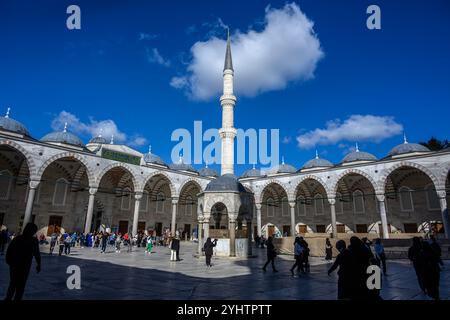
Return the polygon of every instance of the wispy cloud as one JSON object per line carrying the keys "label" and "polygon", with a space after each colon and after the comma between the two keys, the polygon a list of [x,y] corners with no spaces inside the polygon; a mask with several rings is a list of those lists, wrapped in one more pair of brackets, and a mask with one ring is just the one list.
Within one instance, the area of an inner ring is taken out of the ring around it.
{"label": "wispy cloud", "polygon": [[161,65],[165,67],[169,67],[171,63],[170,62],[170,61],[162,57],[157,48],[151,48],[153,49],[146,48],[146,53],[148,62],[153,63],[155,63]]}
{"label": "wispy cloud", "polygon": [[361,115],[352,115],[347,119],[343,121],[339,119],[332,120],[327,122],[324,128],[317,128],[311,131],[302,134],[297,137],[298,146],[303,149],[309,149],[319,145],[324,145],[339,144],[339,148],[345,149],[349,146],[341,141],[360,142],[365,141],[378,143],[393,136],[403,133],[403,125],[395,121],[393,117],[387,116]]}
{"label": "wispy cloud", "polygon": [[284,144],[288,144],[292,141],[292,137],[290,136],[284,136],[282,140],[283,145]]}
{"label": "wispy cloud", "polygon": [[53,130],[63,130],[65,123],[67,123],[69,131],[82,136],[95,137],[102,133],[103,137],[109,138],[114,134],[114,141],[120,143],[124,143],[135,147],[147,144],[147,139],[138,134],[134,134],[130,137],[125,133],[120,130],[114,121],[109,119],[99,121],[89,117],[89,122],[82,122],[78,117],[71,113],[63,110],[53,118],[51,125]]}
{"label": "wispy cloud", "polygon": [[[292,82],[312,79],[318,62],[324,55],[320,43],[313,29],[313,22],[308,19],[296,3],[286,5],[280,9],[266,8],[264,24],[260,31],[255,30],[250,28],[247,32],[236,31],[232,36],[233,65],[236,71],[235,76],[235,91],[241,96],[254,96],[262,92],[282,89]],[[196,42],[191,48],[192,59],[186,69],[185,73],[173,78],[171,83],[175,88],[184,90],[192,98],[196,100],[209,100],[221,93],[221,79],[226,45],[224,23],[219,18],[211,28],[211,37],[206,41]],[[182,82],[185,86],[179,86]],[[220,33],[221,39],[217,38]]]}
{"label": "wispy cloud", "polygon": [[139,33],[138,39],[139,41],[146,40],[151,40],[157,37],[158,36],[154,34],[142,33],[143,32]]}

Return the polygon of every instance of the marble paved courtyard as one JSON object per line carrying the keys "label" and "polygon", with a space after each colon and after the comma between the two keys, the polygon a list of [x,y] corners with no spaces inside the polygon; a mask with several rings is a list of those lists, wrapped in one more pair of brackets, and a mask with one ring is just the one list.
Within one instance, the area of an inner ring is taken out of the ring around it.
{"label": "marble paved courtyard", "polygon": [[[181,242],[181,262],[170,262],[170,249],[163,247],[156,247],[151,255],[145,254],[143,248],[136,248],[130,253],[125,250],[117,254],[112,247],[106,254],[100,254],[99,249],[87,248],[75,248],[69,256],[47,255],[48,247],[42,245],[42,272],[38,274],[32,269],[25,293],[24,299],[189,299],[284,299],[329,300],[336,300],[337,282],[337,275],[327,276],[327,270],[330,264],[319,258],[311,258],[311,274],[292,277],[289,270],[293,262],[293,256],[278,256],[277,261],[278,273],[272,273],[270,266],[265,274],[261,269],[265,256],[265,249],[254,249],[255,258],[246,259],[213,258],[213,265],[211,269],[206,268],[204,258],[196,258],[193,254],[197,244]],[[388,261],[388,276],[383,278],[382,298],[392,300],[427,300],[418,287],[413,268],[407,260]],[[81,289],[69,290],[66,285],[67,276],[66,271],[69,265],[78,265],[81,270]],[[447,260],[441,276],[441,299],[450,299],[450,261]],[[9,272],[3,256],[0,256],[0,294],[5,294],[9,279]]]}

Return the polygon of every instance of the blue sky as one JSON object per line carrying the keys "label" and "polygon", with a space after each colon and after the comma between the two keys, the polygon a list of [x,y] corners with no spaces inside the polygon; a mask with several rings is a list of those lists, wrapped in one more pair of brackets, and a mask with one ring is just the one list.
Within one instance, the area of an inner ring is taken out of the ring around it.
{"label": "blue sky", "polygon": [[[221,123],[219,96],[208,84],[199,84],[212,96],[205,99],[195,94],[199,89],[194,82],[174,87],[174,79],[189,80],[192,75],[221,76],[224,52],[210,64],[213,54],[222,42],[214,42],[215,37],[226,38],[225,24],[231,28],[235,74],[246,78],[238,84],[235,126],[242,129],[280,128],[280,155],[297,168],[314,156],[316,146],[322,156],[337,164],[357,140],[361,149],[382,158],[395,145],[402,142],[403,129],[411,142],[426,140],[430,137],[449,138],[448,121],[450,113],[450,4],[445,0],[421,1],[305,0],[292,3],[283,1],[61,1],[16,1],[3,0],[0,4],[0,109],[12,108],[11,116],[25,124],[36,139],[61,126],[61,119],[69,117],[69,130],[74,130],[87,142],[98,127],[104,125],[126,143],[143,152],[151,145],[154,152],[170,163],[171,149],[177,144],[169,139],[175,128],[193,130],[194,120],[203,120],[203,128],[219,128]],[[280,32],[278,43],[270,39],[268,13],[286,13],[287,4],[296,8],[314,25],[305,47],[297,35]],[[66,9],[72,3],[81,7],[81,30],[67,30],[66,25]],[[372,3],[381,7],[381,30],[367,30],[366,25],[366,9]],[[261,59],[253,59],[252,54],[239,54],[249,41],[249,34],[259,37],[262,47],[258,47]],[[196,52],[190,50],[197,42],[212,51]],[[256,92],[252,92],[245,84],[254,84]],[[298,136],[308,143],[299,146]],[[249,167],[244,165],[237,168],[238,173]],[[197,73],[195,66],[207,66]],[[262,80],[277,77],[275,83]],[[309,50],[319,43],[315,51]]]}

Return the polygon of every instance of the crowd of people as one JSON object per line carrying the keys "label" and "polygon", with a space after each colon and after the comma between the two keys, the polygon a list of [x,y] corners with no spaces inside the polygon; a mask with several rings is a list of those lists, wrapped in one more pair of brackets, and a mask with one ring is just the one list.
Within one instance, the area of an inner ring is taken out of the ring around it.
{"label": "crowd of people", "polygon": [[[129,233],[111,232],[102,231],[88,234],[63,232],[52,233],[49,240],[43,235],[36,237],[37,227],[34,223],[28,223],[24,229],[23,233],[17,236],[9,234],[6,229],[1,230],[0,237],[0,251],[2,255],[8,242],[9,244],[5,261],[10,267],[10,283],[6,298],[21,300],[33,257],[36,259],[38,273],[41,268],[40,250],[39,245],[49,245],[49,255],[53,254],[55,247],[59,247],[59,255],[70,255],[71,248],[78,247],[97,248],[103,255],[110,247],[112,252],[121,253],[122,244],[127,247],[127,251],[131,251],[133,246],[142,247],[147,254],[151,254],[155,246],[164,246],[170,249],[170,261],[180,261],[180,234],[178,230],[173,237],[169,230],[158,237],[152,232],[147,233],[141,232],[133,236]],[[381,288],[368,288],[367,281],[370,275],[367,271],[369,266],[378,266],[384,275],[387,276],[386,254],[381,239],[370,240],[354,236],[350,238],[348,247],[344,240],[339,240],[334,244],[338,253],[333,262],[333,246],[329,238],[325,239],[325,260],[332,264],[328,271],[328,276],[338,269],[338,286],[337,299],[342,300],[374,300],[381,299],[380,294]],[[416,237],[412,239],[412,245],[408,251],[408,257],[411,261],[416,274],[420,289],[431,298],[436,300],[440,298],[439,292],[440,272],[444,264],[441,258],[441,249],[436,239],[432,236],[427,240]],[[309,259],[310,251],[308,242],[302,237],[296,237],[293,244],[295,262],[290,269],[292,276],[303,274],[309,273],[310,269]],[[271,264],[273,272],[278,272],[275,265],[275,261],[278,254],[273,238],[269,236],[267,240],[263,237],[255,239],[255,245],[259,248],[266,248],[267,260],[262,268],[265,273],[267,266]],[[219,240],[207,238],[202,248],[206,259],[206,267],[212,267],[211,259]]]}

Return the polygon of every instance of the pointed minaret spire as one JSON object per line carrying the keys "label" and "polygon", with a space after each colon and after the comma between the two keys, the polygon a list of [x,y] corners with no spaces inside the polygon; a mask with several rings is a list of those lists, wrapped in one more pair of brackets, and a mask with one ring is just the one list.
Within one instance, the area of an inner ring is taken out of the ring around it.
{"label": "pointed minaret spire", "polygon": [[314,158],[319,159],[319,156],[317,148],[316,151],[316,157]]}
{"label": "pointed minaret spire", "polygon": [[224,71],[226,70],[230,70],[235,71],[233,70],[232,59],[230,41],[229,28],[227,28],[227,44],[225,60],[224,67]]}
{"label": "pointed minaret spire", "polygon": [[11,108],[9,107],[8,106],[7,111],[5,117],[5,118],[9,118],[9,116]]}
{"label": "pointed minaret spire", "polygon": [[282,165],[284,165],[285,164],[284,157],[283,155],[282,157]]}
{"label": "pointed minaret spire", "polygon": [[111,138],[110,144],[113,145],[114,143],[114,136],[112,133]]}
{"label": "pointed minaret spire", "polygon": [[408,144],[406,133],[404,131],[404,136],[403,134],[404,138],[404,144]]}
{"label": "pointed minaret spire", "polygon": [[255,170],[256,169],[256,165],[257,164],[253,163],[253,168],[251,169]]}
{"label": "pointed minaret spire", "polygon": [[67,128],[68,124],[66,121],[64,127],[63,131],[64,133],[67,132]]}
{"label": "pointed minaret spire", "polygon": [[151,145],[149,145],[148,152],[148,154],[151,154],[151,148],[152,150]]}
{"label": "pointed minaret spire", "polygon": [[358,143],[357,141],[355,145],[356,149],[355,151],[357,152],[360,152],[358,144]]}

